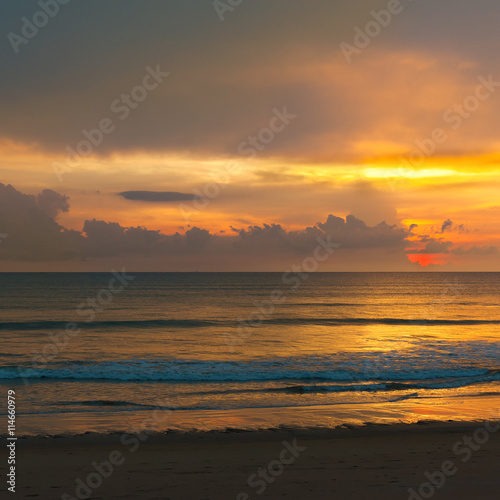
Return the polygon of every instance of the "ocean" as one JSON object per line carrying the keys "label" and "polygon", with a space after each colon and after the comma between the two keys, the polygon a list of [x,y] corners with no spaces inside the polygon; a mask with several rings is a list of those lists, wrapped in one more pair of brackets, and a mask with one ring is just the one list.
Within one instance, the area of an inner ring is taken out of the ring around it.
{"label": "ocean", "polygon": [[[335,426],[350,423],[412,422],[424,419],[447,420],[498,418],[500,387],[499,297],[500,273],[314,273],[307,275],[272,273],[137,273],[118,271],[105,273],[0,273],[1,317],[0,384],[16,392],[18,434],[45,434],[124,430],[162,409],[168,417],[154,422],[158,429],[196,429]],[[0,412],[6,414],[6,401],[1,401]]]}

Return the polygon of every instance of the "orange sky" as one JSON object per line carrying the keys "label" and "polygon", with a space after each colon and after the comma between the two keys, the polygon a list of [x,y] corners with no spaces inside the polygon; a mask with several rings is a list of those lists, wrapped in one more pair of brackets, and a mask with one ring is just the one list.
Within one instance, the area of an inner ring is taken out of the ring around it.
{"label": "orange sky", "polygon": [[[483,28],[499,18],[500,8],[489,3],[471,15],[470,6],[445,1],[440,7],[410,5],[348,63],[339,47],[342,42],[353,43],[354,29],[370,20],[370,9],[385,9],[386,2],[377,1],[333,7],[314,0],[305,18],[291,1],[285,17],[271,7],[244,6],[221,23],[216,15],[190,6],[156,7],[139,22],[134,21],[135,6],[122,14],[135,44],[123,37],[123,45],[109,42],[113,33],[127,32],[104,7],[104,21],[90,34],[84,30],[91,22],[92,7],[68,6],[66,24],[87,35],[77,41],[57,26],[47,26],[46,35],[4,55],[11,72],[1,86],[5,108],[0,129],[1,184],[13,186],[19,193],[35,195],[49,189],[68,197],[69,208],[49,214],[61,227],[81,232],[88,219],[184,236],[194,226],[226,240],[249,226],[279,225],[287,232],[299,232],[327,220],[329,213],[344,219],[351,214],[371,228],[383,222],[407,232],[401,259],[395,259],[394,270],[498,270],[498,249],[500,245],[499,150],[500,75],[488,54],[496,54]],[[361,269],[391,269],[391,258],[380,242],[364,241],[362,246],[324,269]],[[26,259],[15,265],[11,254],[0,267],[56,267],[89,269],[89,256],[75,258]],[[231,250],[226,257],[208,259],[205,269],[228,270],[247,268],[258,270],[258,264]],[[85,130],[103,139],[70,167],[66,151],[84,148]],[[203,201],[146,201],[157,192],[206,197]],[[123,253],[136,265],[153,261],[143,251]],[[192,255],[191,264],[179,260],[179,269],[205,268],[199,255]],[[271,270],[281,258],[267,248],[263,270]],[[27,6],[10,7],[11,31]],[[147,191],[144,201],[127,199],[120,192]],[[40,65],[39,53],[52,50],[51,68]],[[164,265],[160,254],[155,259],[161,269],[175,270],[177,256]],[[161,30],[161,19],[176,17],[178,25]],[[100,268],[99,259],[113,257],[100,249],[90,261]],[[94,132],[106,120],[109,133]],[[110,54],[95,51],[95,47],[107,45]],[[3,214],[5,228],[15,223]],[[254,22],[260,27],[261,37],[255,37]],[[465,22],[473,32],[462,35]]]}

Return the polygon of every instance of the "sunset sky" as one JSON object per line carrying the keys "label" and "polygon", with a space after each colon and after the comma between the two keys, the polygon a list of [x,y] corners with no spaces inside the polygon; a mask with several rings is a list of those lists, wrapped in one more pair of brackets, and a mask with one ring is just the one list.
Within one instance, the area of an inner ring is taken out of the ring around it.
{"label": "sunset sky", "polygon": [[45,19],[39,2],[19,0],[2,3],[0,16],[2,76],[0,83],[0,270],[108,270],[122,266],[139,271],[282,271],[313,254],[318,237],[329,238],[340,246],[318,270],[349,271],[500,271],[500,84],[499,47],[500,5],[497,0],[412,0],[391,1],[247,0],[227,9],[208,1],[72,0],[52,7]]}

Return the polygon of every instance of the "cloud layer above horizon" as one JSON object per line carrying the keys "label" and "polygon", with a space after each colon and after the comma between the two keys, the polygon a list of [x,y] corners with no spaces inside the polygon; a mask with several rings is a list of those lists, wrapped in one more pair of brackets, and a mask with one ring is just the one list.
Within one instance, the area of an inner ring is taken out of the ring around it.
{"label": "cloud layer above horizon", "polygon": [[[15,269],[64,269],[93,269],[107,266],[104,261],[126,255],[137,269],[280,270],[284,253],[292,258],[310,250],[312,234],[328,234],[338,239],[343,265],[346,270],[394,269],[499,270],[497,250],[500,246],[500,140],[500,73],[495,63],[500,44],[492,35],[500,24],[500,4],[494,0],[443,0],[439,2],[373,0],[326,2],[322,0],[251,0],[218,13],[212,2],[145,2],[130,0],[52,2],[56,11],[45,15],[38,0],[18,0],[0,5],[0,53],[5,69],[0,84],[0,138],[2,217],[0,226],[2,263],[17,262]],[[6,200],[20,208],[12,215]]]}
{"label": "cloud layer above horizon", "polygon": [[[214,234],[205,228],[191,227],[171,235],[143,227],[124,227],[115,222],[94,219],[86,220],[81,231],[67,230],[55,220],[70,209],[68,197],[48,189],[35,196],[21,193],[12,186],[0,184],[0,226],[6,231],[0,249],[0,260],[9,263],[20,261],[59,261],[76,262],[107,258],[154,258],[156,264],[167,270],[182,268],[186,270],[213,270],[223,265],[233,270],[256,270],[263,261],[289,263],[299,262],[306,257],[313,255],[318,245],[329,245],[335,249],[336,259],[323,270],[340,269],[375,259],[383,268],[396,263],[408,270],[414,268],[406,256],[416,242],[427,245],[414,253],[449,253],[453,242],[430,238],[416,238],[408,229],[382,223],[371,226],[351,215],[344,219],[330,214],[325,221],[296,231],[286,230],[279,224],[273,223],[243,228],[231,228],[231,234]],[[456,246],[451,251],[457,255],[479,254],[488,255],[499,253],[496,247],[485,248]]]}

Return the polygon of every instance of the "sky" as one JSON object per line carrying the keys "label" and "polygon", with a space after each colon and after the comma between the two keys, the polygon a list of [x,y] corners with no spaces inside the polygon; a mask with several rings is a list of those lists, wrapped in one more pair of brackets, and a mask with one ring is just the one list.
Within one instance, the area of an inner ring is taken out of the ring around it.
{"label": "sky", "polygon": [[[326,2],[322,0],[232,0],[167,2],[148,0],[15,0],[0,4],[0,271],[105,271],[122,266],[137,271],[285,271],[291,267],[323,271],[500,271],[500,204],[498,200],[500,163],[500,70],[498,65],[500,5],[496,0],[370,0]],[[316,259],[320,246],[327,258]]]}

